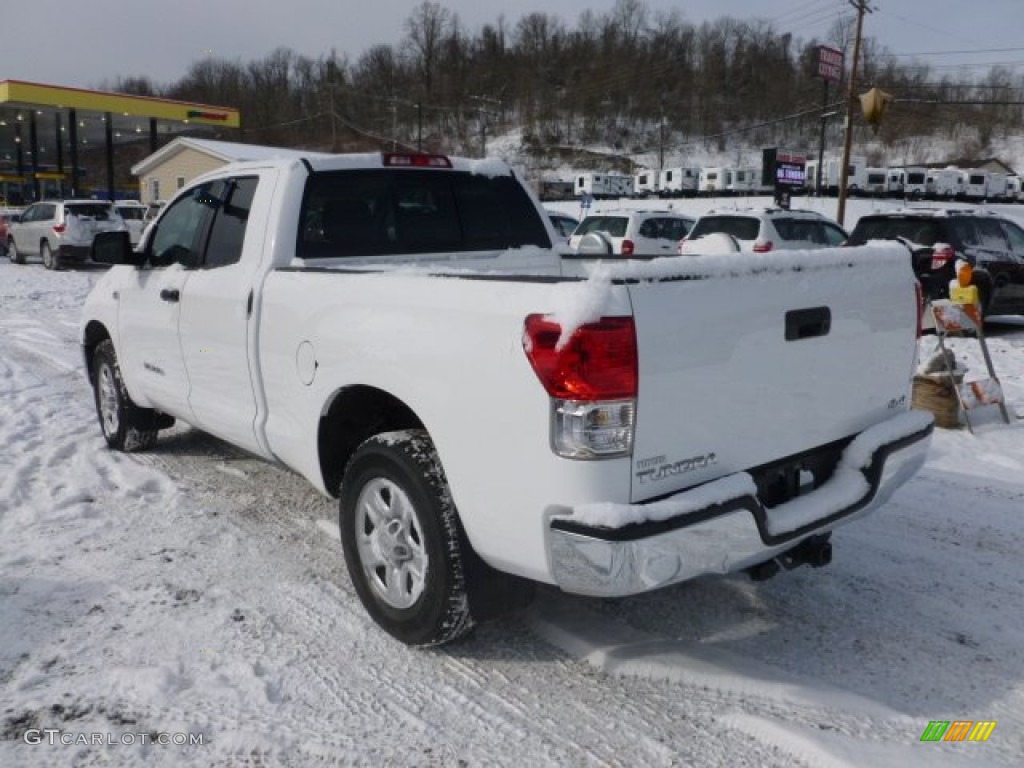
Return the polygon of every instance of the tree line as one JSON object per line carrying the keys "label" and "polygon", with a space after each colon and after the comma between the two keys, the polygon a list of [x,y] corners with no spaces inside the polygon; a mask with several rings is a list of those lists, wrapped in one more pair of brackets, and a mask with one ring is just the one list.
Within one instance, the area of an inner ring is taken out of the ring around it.
{"label": "tree line", "polygon": [[[283,47],[254,62],[207,57],[194,62],[180,81],[161,86],[144,77],[118,78],[112,90],[240,108],[244,141],[334,151],[405,147],[461,154],[479,154],[490,136],[519,127],[525,148],[539,153],[597,144],[621,153],[663,159],[682,156],[697,143],[724,152],[738,146],[816,147],[823,101],[823,83],[817,75],[818,45],[842,49],[849,63],[854,25],[851,17],[838,20],[823,39],[797,37],[763,20],[725,17],[694,25],[677,10],[655,12],[642,0],[618,0],[607,14],[585,11],[572,26],[553,14],[536,12],[510,22],[503,16],[471,33],[453,12],[438,2],[426,0],[410,11],[398,45],[376,44],[354,58],[334,50],[313,59]],[[991,140],[1002,133],[1019,132],[1024,120],[1024,77],[998,65],[968,83],[919,63],[906,63],[869,37],[864,41],[858,81],[865,90],[875,84],[898,98],[877,135],[883,144],[907,155],[924,136],[954,139],[965,156],[984,154]],[[829,97],[833,104],[845,100],[845,84]],[[841,131],[841,116],[830,121],[832,132]],[[861,125],[861,138],[871,134]]]}

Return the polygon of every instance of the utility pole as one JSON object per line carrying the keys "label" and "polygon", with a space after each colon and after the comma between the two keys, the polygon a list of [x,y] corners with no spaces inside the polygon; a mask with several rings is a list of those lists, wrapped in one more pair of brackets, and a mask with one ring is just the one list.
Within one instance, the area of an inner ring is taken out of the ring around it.
{"label": "utility pole", "polygon": [[417,112],[417,151],[422,153],[422,132],[423,128],[422,111],[423,106],[422,101],[418,101],[415,105]]}
{"label": "utility pole", "polygon": [[481,157],[486,157],[486,117],[489,115],[496,115],[497,112],[485,109],[485,104],[500,105],[501,101],[497,99],[481,96],[476,96],[470,95],[470,99],[478,102],[477,111],[480,125],[481,145]]}
{"label": "utility pole", "polygon": [[659,172],[664,169],[665,134],[665,121],[664,98],[662,98],[660,104],[659,129]]}
{"label": "utility pole", "polygon": [[844,224],[852,138],[853,118],[856,99],[856,81],[864,18],[865,14],[871,11],[866,0],[849,0],[850,4],[857,10],[858,14],[852,64],[850,70],[847,108],[846,112],[844,145],[840,175],[840,186],[838,192],[837,221],[840,225]]}

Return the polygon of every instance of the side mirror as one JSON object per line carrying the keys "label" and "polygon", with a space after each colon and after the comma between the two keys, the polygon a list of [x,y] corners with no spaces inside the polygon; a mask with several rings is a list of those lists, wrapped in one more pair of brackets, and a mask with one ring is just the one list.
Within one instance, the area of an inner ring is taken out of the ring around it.
{"label": "side mirror", "polygon": [[95,234],[91,248],[91,260],[95,263],[113,265],[128,265],[141,266],[144,262],[144,257],[133,250],[131,246],[130,237],[128,231],[110,231]]}

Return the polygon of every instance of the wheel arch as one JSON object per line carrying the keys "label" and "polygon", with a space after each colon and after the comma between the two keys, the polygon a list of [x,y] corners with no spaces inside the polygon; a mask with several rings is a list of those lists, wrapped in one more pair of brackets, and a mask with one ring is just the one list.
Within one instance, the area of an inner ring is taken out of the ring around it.
{"label": "wheel arch", "polygon": [[337,498],[345,468],[358,446],[371,436],[382,432],[406,429],[425,429],[423,422],[405,402],[387,391],[369,385],[351,385],[334,392],[323,408],[318,428],[317,445],[320,472],[324,488],[333,496]]}
{"label": "wheel arch", "polygon": [[90,320],[83,330],[82,339],[83,352],[85,357],[86,369],[91,382],[93,377],[95,352],[98,345],[104,341],[108,340],[112,341],[112,337],[105,325],[101,322],[96,320]]}

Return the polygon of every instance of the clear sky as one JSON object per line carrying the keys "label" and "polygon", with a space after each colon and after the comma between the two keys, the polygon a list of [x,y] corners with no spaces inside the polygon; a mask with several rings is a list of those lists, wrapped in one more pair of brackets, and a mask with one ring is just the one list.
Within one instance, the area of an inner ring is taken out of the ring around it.
{"label": "clear sky", "polygon": [[[400,42],[404,23],[419,2],[394,0],[261,0],[9,0],[2,11],[3,40],[0,46],[0,79],[18,79],[81,87],[96,87],[119,76],[147,76],[160,85],[182,78],[192,61],[210,55],[245,62],[260,58],[281,45],[313,58],[335,49],[353,61],[371,44]],[[979,64],[1005,63],[1024,75],[1024,0],[870,0],[875,11],[866,17],[865,32],[897,54],[923,53],[919,57],[944,73],[977,73]],[[692,24],[725,16],[768,19],[776,29],[803,39],[822,38],[839,15],[854,13],[848,0],[645,0],[651,13],[677,8]],[[496,3],[473,0],[442,0],[441,5],[456,13],[463,26],[472,33],[503,15],[510,29],[524,14],[539,11],[555,15],[572,27],[583,9],[606,14],[615,0],[506,0]]]}

